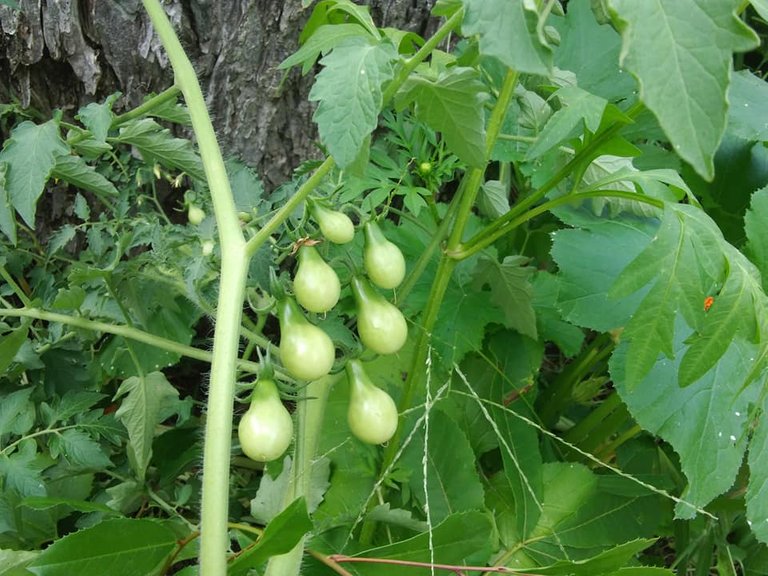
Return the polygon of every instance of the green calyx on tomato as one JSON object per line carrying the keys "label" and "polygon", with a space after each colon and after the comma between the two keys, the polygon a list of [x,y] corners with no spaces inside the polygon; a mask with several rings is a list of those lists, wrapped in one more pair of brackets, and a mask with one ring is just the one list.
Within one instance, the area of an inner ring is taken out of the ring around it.
{"label": "green calyx on tomato", "polygon": [[402,281],[405,275],[405,261],[402,253],[398,247],[386,238],[378,225],[374,221],[369,221],[364,225],[365,239],[365,245],[363,257],[364,267],[368,276],[375,285],[384,289],[396,288]]}
{"label": "green calyx on tomato", "polygon": [[206,217],[205,211],[201,208],[191,203],[188,208],[188,222],[193,225],[199,225]]}
{"label": "green calyx on tomato", "polygon": [[337,304],[340,294],[340,281],[334,269],[324,261],[315,247],[307,245],[303,245],[298,252],[299,265],[293,281],[294,293],[299,304],[309,311],[319,313],[327,312]]}
{"label": "green calyx on tomato", "polygon": [[238,427],[238,437],[243,453],[254,461],[267,462],[277,459],[286,451],[291,442],[293,434],[293,421],[281,400],[276,385],[272,379],[261,379],[257,383],[253,393],[249,408],[241,418]]}
{"label": "green calyx on tomato", "polygon": [[354,236],[354,225],[351,219],[344,213],[326,208],[314,202],[311,206],[312,213],[320,228],[322,235],[331,242],[337,244],[344,244],[350,242]]}
{"label": "green calyx on tomato", "polygon": [[398,414],[396,406],[391,397],[383,390],[374,385],[364,370],[362,363],[357,360],[349,360],[346,366],[346,371],[350,387],[350,400],[348,408],[348,422],[350,429],[354,436],[363,442],[370,444],[380,444],[389,440],[394,434],[397,428],[398,420]]}
{"label": "green calyx on tomato", "polygon": [[304,316],[297,304],[291,298],[286,298],[278,303],[278,315],[280,322],[280,341],[279,348],[281,362],[290,375],[298,379],[307,380],[315,380],[329,373],[335,359],[335,351],[333,343],[324,331],[310,323]]}
{"label": "green calyx on tomato", "polygon": [[352,290],[356,302],[357,312],[357,329],[360,339],[365,346],[380,354],[389,354],[397,352],[405,343],[407,336],[407,325],[405,319],[399,309],[388,301],[374,289],[368,281],[360,277],[353,277],[351,282]]}

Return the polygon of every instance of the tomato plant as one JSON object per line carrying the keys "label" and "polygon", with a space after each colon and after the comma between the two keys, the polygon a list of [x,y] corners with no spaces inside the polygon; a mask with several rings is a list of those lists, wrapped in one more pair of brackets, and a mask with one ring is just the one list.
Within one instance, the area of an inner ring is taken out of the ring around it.
{"label": "tomato plant", "polygon": [[[8,574],[101,574],[173,574],[234,574],[297,575],[516,571],[528,574],[762,574],[768,559],[766,420],[768,205],[765,57],[758,43],[768,13],[763,3],[722,0],[524,2],[505,0],[439,0],[432,9],[437,24],[429,37],[377,25],[366,7],[347,0],[311,1],[299,48],[279,66],[314,71],[310,95],[324,159],[305,162],[290,182],[268,192],[251,168],[222,156],[195,73],[160,2],[143,2],[174,69],[175,86],[120,114],[119,95],[45,120],[12,104],[0,109],[8,134],[0,154],[0,549]],[[42,222],[43,207],[64,197],[63,221]],[[178,137],[175,122],[193,130],[196,142]],[[242,416],[234,413],[235,400],[251,402]]]}

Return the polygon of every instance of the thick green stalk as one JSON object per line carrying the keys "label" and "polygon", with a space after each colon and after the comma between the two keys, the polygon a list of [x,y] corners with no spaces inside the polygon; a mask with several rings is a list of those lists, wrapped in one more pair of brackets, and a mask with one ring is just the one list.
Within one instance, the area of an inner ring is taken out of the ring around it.
{"label": "thick green stalk", "polygon": [[227,553],[229,546],[228,531],[229,477],[234,387],[236,376],[236,360],[239,349],[239,332],[248,268],[248,257],[223,159],[194,68],[185,53],[159,0],[143,0],[143,4],[165,48],[175,73],[176,85],[181,89],[187,104],[211,195],[219,234],[222,256],[219,298],[213,348],[212,368],[207,411],[203,461],[200,564],[201,576],[219,576],[226,573]]}
{"label": "thick green stalk", "polygon": [[[318,441],[321,436],[323,420],[330,389],[341,376],[339,374],[326,376],[318,380],[310,382],[304,390],[305,398],[297,404],[296,417],[297,425],[291,481],[283,498],[283,509],[300,497],[308,497],[311,490],[312,468],[317,452]],[[305,539],[303,539],[288,553],[271,558],[264,576],[295,576],[299,574],[304,552]]]}

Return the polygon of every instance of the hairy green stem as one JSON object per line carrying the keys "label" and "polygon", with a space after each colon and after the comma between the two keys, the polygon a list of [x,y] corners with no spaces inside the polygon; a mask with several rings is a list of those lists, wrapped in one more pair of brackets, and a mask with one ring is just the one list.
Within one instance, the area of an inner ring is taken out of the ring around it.
{"label": "hairy green stem", "polygon": [[217,223],[222,255],[220,287],[213,347],[212,369],[208,400],[203,459],[200,565],[201,576],[218,576],[226,573],[228,538],[229,475],[236,359],[239,351],[239,332],[248,268],[248,256],[225,166],[195,70],[183,49],[159,0],[143,0],[144,6],[172,64],[177,85],[182,92],[187,104],[211,195]]}
{"label": "hairy green stem", "polygon": [[181,92],[180,86],[174,85],[150,98],[140,105],[114,118],[111,124],[112,128],[119,126],[129,121],[147,114],[156,108],[171,100],[175,100]]}

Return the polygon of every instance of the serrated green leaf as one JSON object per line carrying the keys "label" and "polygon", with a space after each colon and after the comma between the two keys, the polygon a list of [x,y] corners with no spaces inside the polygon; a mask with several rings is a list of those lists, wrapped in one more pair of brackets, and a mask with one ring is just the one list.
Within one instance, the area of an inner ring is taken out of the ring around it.
{"label": "serrated green leaf", "polygon": [[757,425],[750,442],[748,460],[750,475],[746,496],[747,517],[752,531],[761,542],[768,545],[768,460],[765,456],[768,452],[768,399],[763,399],[763,405]]}
{"label": "serrated green leaf", "polygon": [[729,245],[723,244],[729,262],[728,275],[723,286],[706,314],[699,330],[682,359],[680,366],[679,380],[680,386],[687,386],[695,381],[713,367],[724,353],[734,338],[743,338],[754,342],[758,338],[757,319],[766,315],[765,298],[761,291],[759,274],[753,265],[737,250]]}
{"label": "serrated green leaf", "polygon": [[555,275],[539,270],[532,282],[533,297],[531,302],[536,316],[538,334],[542,341],[550,341],[556,344],[567,357],[573,356],[580,350],[585,338],[584,332],[579,328],[565,321],[556,305],[559,299],[559,285]]}
{"label": "serrated green leaf", "polygon": [[[423,508],[429,507],[432,520],[436,524],[455,513],[483,509],[484,492],[474,464],[474,454],[466,437],[451,418],[439,411],[432,411],[429,416],[430,435],[427,448],[425,449],[424,434],[420,432],[404,453],[401,461],[404,466],[412,471],[410,478],[411,491]],[[426,478],[427,495],[424,491],[424,458],[427,458],[426,469]]]}
{"label": "serrated green leaf", "polygon": [[765,224],[768,220],[768,186],[753,192],[750,207],[744,218],[744,225],[747,242],[745,249],[745,253],[760,272],[764,289],[768,288],[768,228]]}
{"label": "serrated green leaf", "polygon": [[[607,576],[616,573],[618,569],[632,563],[636,556],[654,543],[656,539],[640,539],[621,544],[588,559],[575,561],[561,561],[547,567],[526,569],[527,572],[544,576]],[[663,571],[662,574],[673,574],[669,571]]]}
{"label": "serrated green leaf", "polygon": [[313,526],[307,511],[307,506],[304,498],[299,498],[286,507],[280,514],[270,521],[262,535],[253,547],[247,548],[230,564],[227,573],[233,576],[243,574],[249,569],[258,566],[272,556],[289,552]]}
{"label": "serrated green leaf", "polygon": [[658,223],[650,219],[642,219],[626,215],[610,220],[601,220],[594,216],[586,217],[586,212],[582,209],[579,214],[587,220],[573,222],[585,227],[580,230],[561,230],[552,234],[553,244],[551,253],[559,268],[558,278],[559,292],[558,306],[566,320],[576,325],[604,332],[624,326],[645,294],[637,293],[622,299],[609,298],[608,291],[613,281],[626,267],[650,242],[657,229]]}
{"label": "serrated green leaf", "polygon": [[388,501],[373,508],[366,516],[366,520],[376,522],[380,522],[388,525],[401,527],[418,532],[423,532],[427,530],[428,526],[426,522],[415,519],[411,511],[400,509],[392,509]]}
{"label": "serrated green leaf", "polygon": [[44,462],[36,451],[36,445],[33,441],[23,443],[19,450],[9,455],[0,455],[0,475],[3,479],[5,490],[9,490],[23,497],[28,496],[44,496],[47,492],[40,473],[52,463],[47,458]]}
{"label": "serrated green leaf", "polygon": [[607,100],[616,101],[631,94],[635,87],[635,82],[632,76],[619,68],[619,58],[621,47],[621,36],[610,26],[598,22],[588,3],[584,1],[571,3],[564,19],[554,21],[560,35],[560,43],[554,54],[554,63],[559,69],[572,71],[576,76],[579,87]]}
{"label": "serrated green leaf", "polygon": [[[659,360],[639,383],[630,383],[625,376],[630,346],[622,340],[610,360],[610,372],[617,390],[632,415],[643,428],[669,442],[679,455],[682,469],[689,483],[682,497],[695,506],[703,506],[731,487],[741,464],[747,441],[749,403],[756,401],[759,386],[754,385],[744,389],[742,385],[751,368],[757,350],[756,346],[740,340],[734,340],[720,359],[715,370],[711,370],[691,385],[682,388],[678,383],[678,369],[692,332],[679,312],[675,319],[673,348],[675,360]],[[679,503],[676,510],[678,517],[691,519],[696,513],[689,505]]]}
{"label": "serrated green leaf", "polygon": [[[488,515],[480,512],[468,512],[453,515],[434,527],[430,534],[425,533],[393,544],[362,551],[359,556],[417,562],[431,562],[434,556],[434,563],[459,565],[467,558],[471,556],[476,563],[483,564],[488,557],[494,540],[492,523]],[[392,576],[392,566],[385,564],[358,564],[354,567],[362,576]],[[397,566],[397,576],[423,576],[424,568]],[[430,550],[430,543],[432,548],[433,557]]]}
{"label": "serrated green leaf", "polygon": [[73,469],[80,470],[101,470],[111,465],[109,458],[104,454],[99,443],[94,440],[86,433],[81,430],[75,429],[68,429],[59,435],[62,451]]}
{"label": "serrated green leaf", "polygon": [[279,64],[278,69],[285,69],[302,64],[302,75],[306,75],[311,70],[319,56],[328,52],[343,42],[346,38],[357,37],[365,37],[369,34],[363,27],[357,24],[332,24],[318,27],[301,47],[293,54]]}
{"label": "serrated green leaf", "polygon": [[440,311],[437,323],[433,333],[433,346],[437,354],[446,365],[450,365],[454,362],[459,362],[469,351],[480,349],[485,333],[485,328],[488,324],[499,321],[499,313],[492,307],[487,306],[488,296],[467,286],[462,287],[453,282],[446,292]]}
{"label": "serrated green leaf", "polygon": [[164,129],[151,118],[146,118],[130,123],[121,129],[116,141],[135,146],[141,153],[147,162],[157,161],[164,165],[178,169],[201,181],[205,181],[205,175],[200,158],[193,149],[190,141],[173,137],[168,129]]}
{"label": "serrated green leaf", "polygon": [[56,158],[56,162],[51,172],[51,177],[63,180],[77,187],[94,193],[98,195],[113,196],[117,196],[118,192],[112,183],[85,162],[81,157],[73,155],[63,155]]}
{"label": "serrated green leaf", "polygon": [[581,132],[582,125],[591,132],[595,133],[599,127],[608,102],[602,98],[573,86],[566,86],[555,93],[561,102],[563,106],[552,115],[534,144],[527,150],[526,159],[531,160],[539,157],[559,144]]}
{"label": "serrated green leaf", "polygon": [[49,257],[55,254],[60,250],[64,248],[72,239],[74,239],[77,233],[77,229],[72,225],[64,225],[52,234],[49,238],[47,248]]}
{"label": "serrated green leaf", "polygon": [[253,211],[257,210],[263,201],[264,188],[262,183],[257,174],[248,166],[243,163],[233,159],[229,159],[226,163],[227,172],[229,177],[233,196],[237,210],[251,214]]}
{"label": "serrated green leaf", "polygon": [[4,162],[0,162],[0,230],[8,237],[11,242],[15,244],[16,240],[16,226],[15,215],[6,186],[8,164]]}
{"label": "serrated green leaf", "polygon": [[163,372],[153,372],[143,377],[137,376],[131,377],[123,381],[114,397],[118,398],[125,396],[114,416],[124,424],[128,432],[130,440],[128,451],[133,469],[139,478],[143,480],[151,458],[152,446],[156,427],[166,416],[166,404],[179,398],[178,392],[167,380]]}
{"label": "serrated green leaf", "polygon": [[505,186],[498,180],[490,180],[483,183],[478,196],[477,203],[477,207],[480,214],[488,218],[493,219],[498,218],[510,210],[509,197],[509,192]]}
{"label": "serrated green leaf", "polygon": [[[58,121],[50,120],[43,124],[39,125],[26,121],[18,125],[11,133],[0,154],[0,163],[6,163],[5,189],[7,190],[11,203],[29,227],[35,228],[36,204],[53,169],[59,156],[68,154],[69,148],[60,137]],[[15,242],[15,231],[11,239]]]}
{"label": "serrated green leaf", "polygon": [[309,100],[320,102],[312,118],[318,125],[321,140],[340,167],[344,168],[355,160],[367,136],[376,128],[378,115],[382,105],[382,85],[393,77],[392,62],[398,58],[393,45],[386,43],[371,44],[366,38],[355,37],[346,39],[320,61],[324,68],[318,75],[309,95]]}
{"label": "serrated green leaf", "polygon": [[32,386],[16,390],[6,395],[0,396],[0,437],[10,434],[20,435],[26,433],[33,424],[35,416],[34,411],[34,406],[30,400],[33,390]]}
{"label": "serrated green leaf", "polygon": [[535,314],[532,304],[532,298],[533,294],[530,279],[534,269],[528,265],[528,259],[522,256],[506,256],[502,262],[490,257],[482,257],[475,272],[475,279],[472,285],[476,290],[480,291],[487,285],[490,290],[490,300],[503,311],[505,325],[534,340],[538,339]]}
{"label": "serrated green leaf", "polygon": [[118,91],[107,97],[103,103],[91,103],[80,109],[76,117],[85,125],[91,133],[95,141],[101,143],[105,142],[114,118],[114,114],[112,108],[115,102],[121,95]]}
{"label": "serrated green leaf", "polygon": [[[24,322],[9,334],[4,334],[0,340],[0,374],[4,373],[13,361],[19,350],[26,340],[30,324],[29,320]],[[0,434],[3,434],[3,429],[0,425]]]}
{"label": "serrated green leaf", "polygon": [[550,75],[552,56],[551,49],[542,43],[538,32],[539,18],[535,5],[525,0],[463,0],[465,12],[462,30],[465,35],[478,34],[481,54],[498,58],[503,64],[514,70],[545,76]]}
{"label": "serrated green leaf", "polygon": [[81,576],[100,576],[106,574],[113,576],[133,576],[139,574],[151,574],[176,546],[177,536],[174,531],[155,521],[140,519],[116,519],[104,521],[97,525],[69,535],[55,542],[44,551],[28,566],[28,570],[38,576],[70,576],[74,574]]}
{"label": "serrated green leaf", "polygon": [[659,0],[648,2],[636,2],[632,0],[609,0],[623,38],[621,62],[639,80],[641,101],[655,114],[677,153],[693,167],[705,180],[711,180],[714,175],[713,157],[725,129],[727,110],[726,93],[730,79],[732,52],[750,50],[758,44],[757,35],[735,15],[733,3],[716,0]]}
{"label": "serrated green leaf", "polygon": [[84,303],[86,296],[86,292],[80,285],[74,285],[70,288],[63,288],[59,289],[51,306],[55,310],[77,310]]}
{"label": "serrated green leaf", "polygon": [[443,73],[435,80],[422,76],[413,76],[405,83],[397,97],[397,106],[401,109],[414,101],[416,117],[441,134],[449,148],[453,152],[463,161],[472,166],[480,167],[485,165],[485,133],[483,103],[487,98],[487,90],[475,69],[458,67]]}

